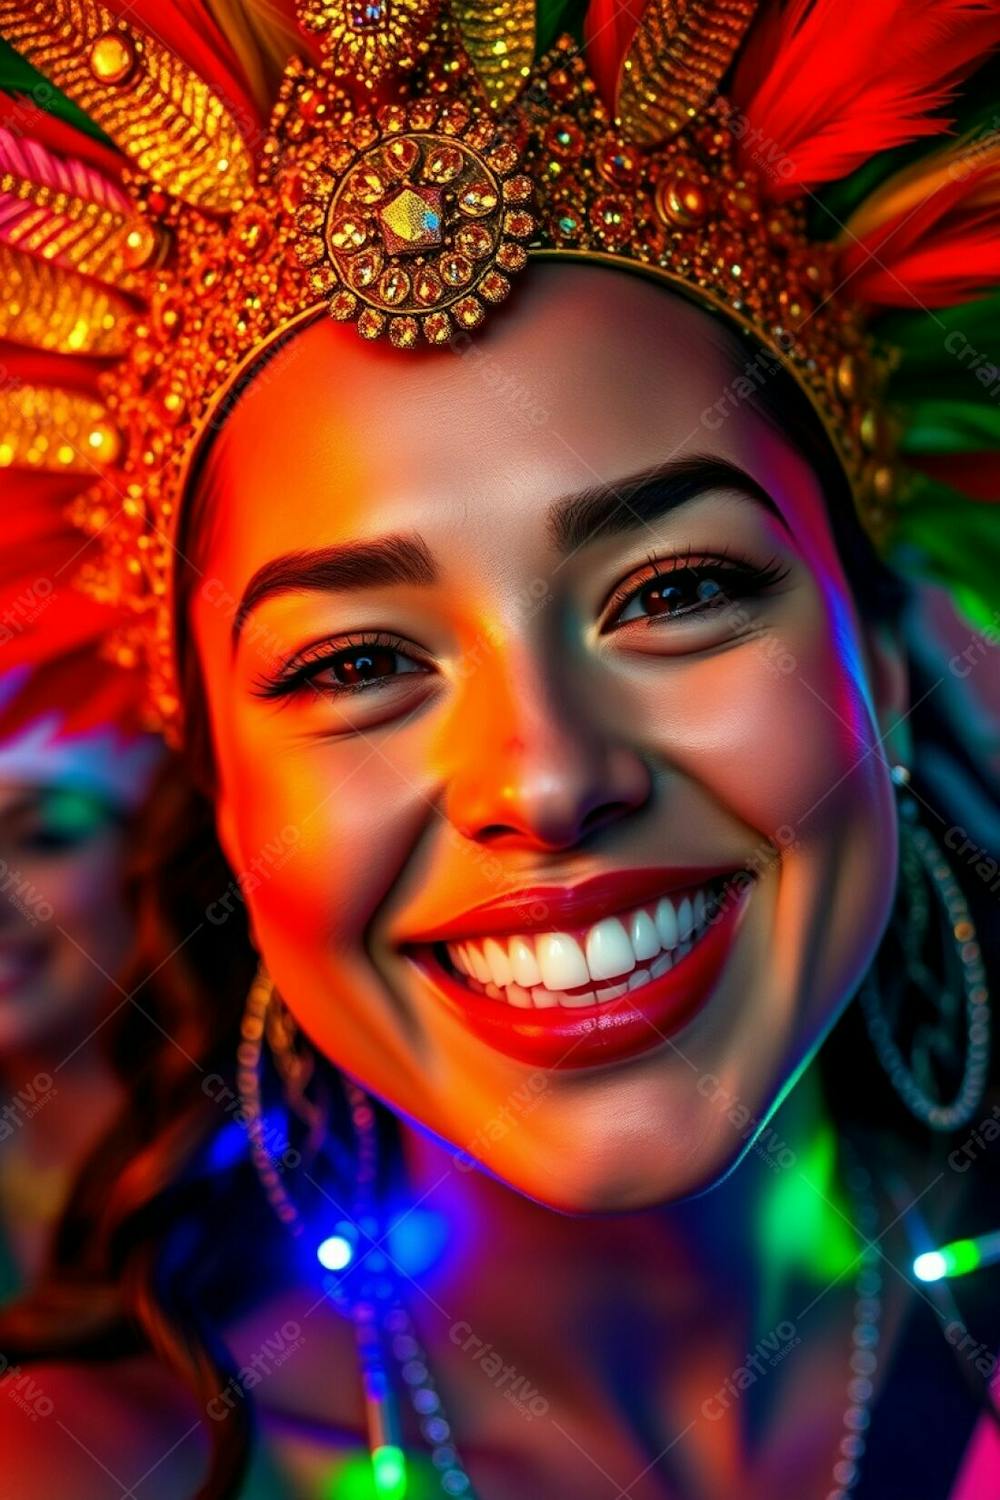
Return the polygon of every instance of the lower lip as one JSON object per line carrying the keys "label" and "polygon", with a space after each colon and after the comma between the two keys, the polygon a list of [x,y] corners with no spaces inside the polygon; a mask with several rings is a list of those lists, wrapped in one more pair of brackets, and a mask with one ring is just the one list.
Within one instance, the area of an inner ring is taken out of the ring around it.
{"label": "lower lip", "polygon": [[685,956],[666,973],[639,988],[604,1004],[574,1008],[558,1006],[526,1011],[502,1001],[482,996],[466,987],[426,949],[412,960],[442,996],[449,1009],[474,1035],[508,1056],[535,1066],[556,1069],[581,1068],[636,1057],[666,1042],[706,1005],[721,976],[752,889],[751,880]]}

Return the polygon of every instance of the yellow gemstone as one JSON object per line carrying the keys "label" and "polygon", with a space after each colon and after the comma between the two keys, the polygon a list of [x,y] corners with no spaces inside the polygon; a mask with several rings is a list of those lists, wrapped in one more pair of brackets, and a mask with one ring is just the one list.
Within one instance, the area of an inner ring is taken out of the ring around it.
{"label": "yellow gemstone", "polygon": [[393,253],[439,245],[442,237],[441,191],[433,188],[404,186],[377,214],[387,250]]}
{"label": "yellow gemstone", "polygon": [[123,82],[130,75],[136,60],[135,50],[130,40],[121,33],[106,33],[95,40],[90,49],[88,61],[93,76],[100,82],[114,84]]}

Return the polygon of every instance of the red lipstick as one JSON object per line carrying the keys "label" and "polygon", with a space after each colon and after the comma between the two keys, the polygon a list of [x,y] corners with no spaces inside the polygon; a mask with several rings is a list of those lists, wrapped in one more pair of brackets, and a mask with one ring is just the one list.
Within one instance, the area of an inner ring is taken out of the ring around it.
{"label": "red lipstick", "polygon": [[545,886],[523,887],[475,906],[434,927],[407,937],[407,943],[427,943],[532,931],[564,931],[574,927],[588,926],[613,913],[623,911],[677,891],[686,891],[722,877],[739,873],[729,866],[651,867],[608,872],[589,878],[573,886]]}
{"label": "red lipstick", "polygon": [[[474,992],[428,942],[409,955],[455,1017],[476,1037],[511,1057],[538,1068],[566,1069],[596,1066],[635,1057],[664,1044],[707,1004],[721,977],[745,912],[754,880],[748,873],[729,869],[711,874],[745,875],[746,879],[726,890],[715,915],[687,953],[665,973],[615,999],[592,1005],[524,1008]],[[593,921],[648,900],[654,891],[647,881],[653,871],[629,871],[557,890],[558,906],[535,924],[535,929],[562,930]],[[502,927],[496,919],[508,915],[508,906],[503,902],[477,907],[433,935],[433,941],[493,933],[526,931],[524,907],[510,908],[511,921]],[[655,883],[655,895],[707,883],[711,873],[703,868],[671,884]],[[540,888],[518,893],[518,901],[537,899]]]}

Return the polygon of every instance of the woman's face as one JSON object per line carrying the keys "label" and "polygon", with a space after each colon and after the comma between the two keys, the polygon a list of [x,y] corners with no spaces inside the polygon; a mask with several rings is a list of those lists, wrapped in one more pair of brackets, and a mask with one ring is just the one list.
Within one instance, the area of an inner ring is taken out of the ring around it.
{"label": "woman's face", "polygon": [[739,364],[711,318],[642,278],[598,267],[534,265],[507,308],[461,353],[374,348],[328,320],[314,324],[258,376],[227,422],[213,452],[193,614],[217,756],[220,830],[272,978],[315,1045],[392,1106],[529,1195],[566,1210],[633,1208],[683,1196],[715,1182],[742,1153],[858,984],[888,920],[895,877],[894,801],[879,734],[900,707],[898,659],[865,639],[835,551],[817,478],[787,440],[741,396],[765,367]]}
{"label": "woman's face", "polygon": [[104,801],[60,782],[32,784],[0,781],[0,1064],[39,1050],[70,1055],[99,1024],[114,996],[109,978],[122,964],[130,939],[130,925],[120,890],[124,835],[121,820]]}

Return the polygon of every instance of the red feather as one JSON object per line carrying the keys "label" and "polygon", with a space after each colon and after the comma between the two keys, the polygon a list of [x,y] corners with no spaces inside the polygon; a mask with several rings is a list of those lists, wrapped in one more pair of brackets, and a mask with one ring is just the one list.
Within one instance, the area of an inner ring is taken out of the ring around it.
{"label": "red feather", "polygon": [[[888,183],[857,213],[842,237],[842,275],[850,280],[851,298],[876,306],[923,308],[948,306],[982,296],[1000,281],[1000,153],[994,149],[975,169],[961,168],[963,147],[936,155],[916,165],[925,169],[922,175],[911,168]],[[894,209],[882,218],[879,206]]]}
{"label": "red feather", "polygon": [[584,20],[584,54],[588,69],[609,109],[614,109],[619,75],[623,62],[645,6],[645,0],[590,0]]}
{"label": "red feather", "polygon": [[907,457],[908,466],[919,470],[938,482],[949,486],[969,499],[989,503],[1000,503],[1000,453],[988,452],[933,455],[923,454]]}
{"label": "red feather", "polygon": [[731,96],[749,124],[739,143],[747,166],[754,164],[764,143],[770,160],[788,164],[767,176],[771,197],[783,198],[840,178],[885,149],[946,130],[952,122],[934,113],[951,102],[956,88],[1000,42],[1000,3],[996,0],[865,0],[846,6],[843,0],[773,0],[755,27],[735,74]]}

